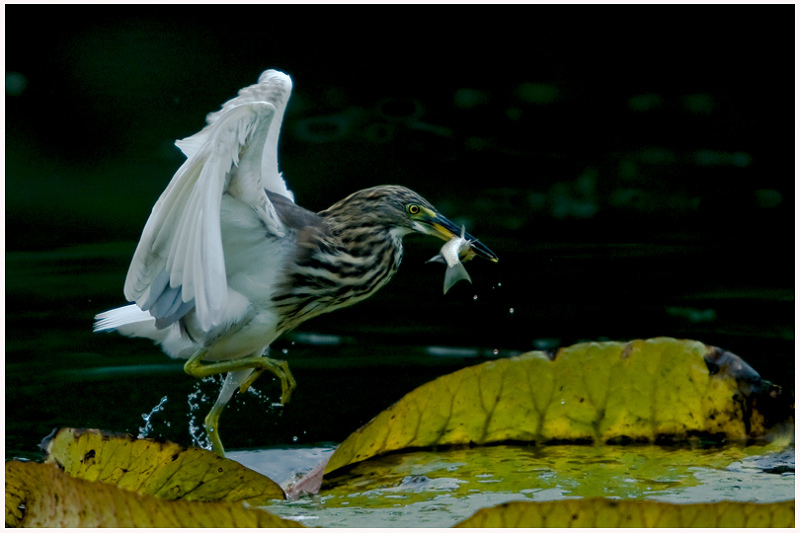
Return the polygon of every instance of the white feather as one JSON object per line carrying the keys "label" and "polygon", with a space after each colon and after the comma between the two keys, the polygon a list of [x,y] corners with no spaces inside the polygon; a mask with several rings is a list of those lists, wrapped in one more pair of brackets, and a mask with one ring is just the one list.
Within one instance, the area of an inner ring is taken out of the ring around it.
{"label": "white feather", "polygon": [[155,319],[146,311],[141,310],[137,305],[129,305],[111,310],[99,314],[95,316],[96,321],[93,330],[94,332],[107,331],[117,329],[125,325],[140,323],[153,323]]}
{"label": "white feather", "polygon": [[181,333],[177,325],[164,329],[158,329],[155,325],[155,318],[146,311],[142,311],[136,304],[126,306],[114,309],[96,315],[94,328],[94,332],[110,331],[114,330],[126,336],[148,338],[161,345],[163,350],[172,357],[181,358],[188,358],[197,350],[197,346]]}
{"label": "white feather", "polygon": [[[176,143],[187,157],[155,205],[146,224],[129,269],[124,288],[125,296],[145,310],[152,310],[156,318],[168,325],[194,306],[200,328],[207,332],[227,319],[228,275],[223,249],[220,210],[223,193],[253,208],[268,232],[277,237],[283,237],[285,230],[266,194],[265,189],[294,199],[277,167],[277,144],[282,117],[291,91],[291,79],[278,71],[266,71],[259,79],[259,83],[241,90],[238,96],[223,105],[221,110],[208,115],[206,127],[196,134]],[[174,300],[178,294],[183,306]]]}

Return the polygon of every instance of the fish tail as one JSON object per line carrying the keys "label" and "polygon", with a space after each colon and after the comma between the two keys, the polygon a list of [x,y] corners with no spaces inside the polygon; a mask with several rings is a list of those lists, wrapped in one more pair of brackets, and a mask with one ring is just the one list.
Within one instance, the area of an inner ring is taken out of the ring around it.
{"label": "fish tail", "polygon": [[445,275],[444,286],[444,294],[446,294],[451,287],[460,280],[465,280],[472,284],[471,278],[462,263],[458,262],[456,265],[447,268]]}

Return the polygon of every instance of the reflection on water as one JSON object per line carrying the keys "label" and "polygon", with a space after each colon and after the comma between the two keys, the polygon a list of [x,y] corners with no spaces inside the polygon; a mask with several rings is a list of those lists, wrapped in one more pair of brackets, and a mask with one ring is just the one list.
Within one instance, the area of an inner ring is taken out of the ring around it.
{"label": "reflection on water", "polygon": [[335,449],[336,445],[331,443],[324,445],[305,445],[285,446],[246,450],[234,450],[226,453],[226,457],[234,460],[247,467],[268,477],[280,485],[285,490],[303,476],[331,456]]}
{"label": "reflection on water", "polygon": [[[423,524],[429,527],[448,527],[474,513],[477,509],[511,500],[546,501],[580,497],[598,497],[649,500],[677,503],[712,502],[725,500],[767,502],[784,501],[794,497],[794,446],[774,445],[748,447],[733,445],[711,447],[634,445],[630,446],[496,446],[401,453],[367,461],[327,482],[318,496],[305,496],[295,501],[276,501],[265,508],[270,512],[317,527],[409,527]],[[232,452],[231,457],[285,486],[332,454],[331,447],[299,447],[294,449],[278,448]],[[776,465],[791,465],[791,474],[779,475],[767,473]],[[751,466],[746,471],[740,467],[742,462]]]}

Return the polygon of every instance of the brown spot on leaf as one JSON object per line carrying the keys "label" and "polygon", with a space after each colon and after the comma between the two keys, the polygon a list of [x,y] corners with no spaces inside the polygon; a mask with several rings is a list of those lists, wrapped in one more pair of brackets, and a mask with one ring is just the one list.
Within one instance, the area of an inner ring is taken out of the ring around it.
{"label": "brown spot on leaf", "polygon": [[633,350],[633,347],[631,343],[627,343],[623,349],[620,355],[621,360],[625,360],[630,357],[631,354]]}

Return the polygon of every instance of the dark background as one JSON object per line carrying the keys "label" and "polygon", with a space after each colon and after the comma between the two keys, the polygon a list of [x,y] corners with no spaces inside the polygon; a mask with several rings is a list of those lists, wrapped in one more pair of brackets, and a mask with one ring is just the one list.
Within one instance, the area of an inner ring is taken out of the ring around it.
{"label": "dark background", "polygon": [[[391,283],[366,303],[312,320],[273,345],[274,355],[283,350],[300,385],[292,402],[283,409],[269,407],[279,388],[266,377],[256,384],[265,396],[233,399],[220,424],[224,442],[230,447],[340,440],[417,385],[455,369],[488,358],[594,340],[625,340],[661,336],[697,339],[736,352],[769,379],[793,388],[794,376],[794,112],[793,8],[592,8],[588,7],[464,8],[433,17],[433,9],[361,9],[267,6],[207,9],[185,6],[167,11],[134,9],[64,11],[8,6],[6,18],[6,456],[30,455],[52,427],[78,426],[136,433],[145,414],[166,394],[165,410],[153,417],[154,435],[190,445],[188,397],[197,383],[147,341],[90,333],[94,313],[125,304],[121,289],[132,252],[152,206],[183,159],[173,141],[199,131],[206,116],[269,68],[282,69],[293,77],[294,91],[284,122],[279,165],[300,205],[318,211],[359,188],[395,182],[416,190],[498,253],[500,263],[469,262],[473,285],[459,284],[442,296],[443,266],[426,263],[442,242],[408,237],[403,267]],[[204,383],[199,419],[209,407],[217,385]]]}

